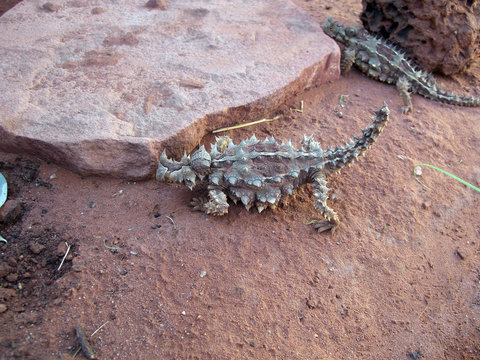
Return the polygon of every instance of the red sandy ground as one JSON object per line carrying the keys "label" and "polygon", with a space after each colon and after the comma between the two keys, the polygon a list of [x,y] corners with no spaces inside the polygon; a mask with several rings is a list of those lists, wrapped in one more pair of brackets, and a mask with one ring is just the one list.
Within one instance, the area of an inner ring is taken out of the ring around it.
{"label": "red sandy ground", "polygon": [[[94,177],[84,178],[38,159],[0,153],[0,169],[10,182],[10,199],[21,199],[25,207],[21,220],[0,229],[9,244],[0,244],[0,265],[9,274],[0,281],[0,302],[8,307],[0,316],[0,359],[69,359],[78,347],[73,327],[80,325],[89,334],[105,324],[90,340],[100,359],[480,359],[480,248],[479,193],[435,171],[425,168],[421,179],[429,188],[422,187],[412,176],[413,165],[428,162],[453,173],[478,187],[480,182],[480,142],[479,109],[445,105],[414,96],[414,112],[406,117],[400,111],[402,103],[395,87],[376,82],[354,70],[338,81],[300,94],[282,109],[285,116],[276,122],[228,133],[236,141],[255,134],[299,141],[304,134],[313,134],[326,146],[347,141],[369,123],[369,116],[386,100],[391,110],[391,120],[381,137],[361,161],[329,179],[329,185],[336,198],[329,203],[339,213],[342,223],[335,235],[315,233],[307,223],[318,216],[312,205],[312,188],[306,185],[285,207],[259,214],[234,205],[227,216],[216,218],[191,211],[188,205],[191,194],[186,188],[173,188],[151,181],[137,183]],[[320,23],[330,16],[359,26],[360,1],[297,1]],[[479,96],[480,72],[478,65],[468,74],[440,81],[455,91]],[[71,252],[60,271],[56,271],[65,250],[64,241],[72,245]],[[299,106],[302,99],[305,105],[303,114],[288,109]],[[340,107],[339,95],[348,95]]]}

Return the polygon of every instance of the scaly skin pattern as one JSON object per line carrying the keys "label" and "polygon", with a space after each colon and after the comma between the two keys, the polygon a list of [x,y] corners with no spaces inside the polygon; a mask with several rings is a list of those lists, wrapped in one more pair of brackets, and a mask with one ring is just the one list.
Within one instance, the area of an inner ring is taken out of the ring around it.
{"label": "scaly skin pattern", "polygon": [[395,84],[403,99],[405,106],[401,108],[404,114],[412,111],[410,92],[418,94],[433,100],[454,105],[475,107],[480,106],[480,98],[468,97],[444,91],[439,87],[431,74],[418,69],[407,59],[402,51],[394,45],[383,39],[372,36],[367,32],[354,26],[344,27],[329,17],[322,27],[326,34],[345,46],[341,60],[341,72],[345,73],[354,65],[367,75],[377,80],[390,84]]}
{"label": "scaly skin pattern", "polygon": [[319,232],[327,230],[334,231],[340,222],[337,214],[327,205],[328,191],[326,178],[333,172],[338,172],[346,165],[350,165],[374,143],[388,121],[389,111],[385,103],[375,114],[370,125],[363,131],[360,138],[356,137],[343,146],[322,150],[319,144],[310,136],[304,136],[299,149],[295,149],[290,141],[279,143],[272,137],[263,141],[257,140],[254,136],[235,145],[227,136],[218,137],[216,143],[211,145],[211,151],[207,152],[203,145],[190,156],[184,155],[180,162],[169,159],[164,151],[160,157],[156,177],[158,181],[174,184],[183,184],[192,189],[199,180],[207,184],[208,198],[196,198],[191,201],[195,211],[199,210],[211,215],[225,215],[229,208],[228,197],[236,203],[240,201],[249,210],[253,205],[260,212],[267,208],[274,208],[297,188],[306,183],[312,183],[314,191],[314,205],[327,221],[318,221],[314,226]]}

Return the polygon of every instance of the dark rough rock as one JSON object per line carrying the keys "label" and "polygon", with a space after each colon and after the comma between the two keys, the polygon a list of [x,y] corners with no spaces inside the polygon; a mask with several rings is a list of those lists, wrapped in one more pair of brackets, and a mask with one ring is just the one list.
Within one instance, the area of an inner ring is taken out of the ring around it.
{"label": "dark rough rock", "polygon": [[399,0],[362,0],[363,8],[361,19],[365,28],[372,33],[378,34],[403,47],[409,56],[415,59],[422,69],[431,72],[439,72],[448,75],[466,70],[478,54],[480,22],[480,3],[476,1],[459,1],[431,0],[421,1]]}

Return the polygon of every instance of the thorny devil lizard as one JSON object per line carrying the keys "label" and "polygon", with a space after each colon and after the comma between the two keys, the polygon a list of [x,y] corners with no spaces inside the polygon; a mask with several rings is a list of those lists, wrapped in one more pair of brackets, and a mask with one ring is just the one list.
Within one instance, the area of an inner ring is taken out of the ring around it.
{"label": "thorny devil lizard", "polygon": [[328,191],[326,178],[333,172],[338,172],[346,165],[350,165],[374,143],[388,121],[389,111],[385,102],[373,118],[373,122],[363,131],[360,138],[356,137],[343,146],[329,147],[326,151],[322,150],[318,142],[314,141],[313,136],[304,136],[299,149],[295,149],[290,141],[279,143],[272,137],[263,141],[256,139],[254,135],[236,145],[226,136],[218,137],[208,153],[203,145],[190,156],[184,155],[180,162],[169,159],[164,150],[160,158],[156,175],[157,180],[173,184],[183,184],[192,189],[196,184],[197,178],[207,185],[208,198],[193,198],[192,203],[194,210],[199,210],[211,215],[225,215],[228,211],[227,194],[234,202],[241,201],[248,211],[254,204],[259,212],[269,207],[273,208],[288,195],[293,195],[293,190],[307,183],[313,183],[315,201],[314,205],[327,221],[321,221],[314,224],[315,228],[320,232],[331,229],[332,233],[340,223],[336,212],[327,206]]}
{"label": "thorny devil lizard", "polygon": [[447,92],[441,89],[437,84],[432,74],[417,69],[398,47],[383,39],[372,36],[367,32],[354,26],[344,27],[329,17],[322,27],[326,34],[345,46],[341,60],[341,71],[343,75],[355,64],[362,72],[375,79],[390,84],[395,84],[401,95],[405,105],[402,109],[403,113],[409,113],[412,109],[410,92],[419,94],[429,99],[454,105],[476,107],[480,106],[480,98],[468,97]]}

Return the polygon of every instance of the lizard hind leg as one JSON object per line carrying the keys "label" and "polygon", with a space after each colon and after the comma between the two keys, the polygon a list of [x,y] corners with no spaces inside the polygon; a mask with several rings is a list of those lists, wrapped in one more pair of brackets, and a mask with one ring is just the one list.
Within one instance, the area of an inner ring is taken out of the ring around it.
{"label": "lizard hind leg", "polygon": [[397,80],[396,86],[404,102],[404,106],[401,108],[403,113],[407,114],[412,111],[413,108],[410,94],[409,92],[410,84],[406,77],[402,76]]}
{"label": "lizard hind leg", "polygon": [[313,186],[315,199],[314,203],[317,210],[319,210],[326,220],[317,222],[318,223],[313,224],[314,228],[319,232],[330,230],[333,234],[340,223],[338,216],[333,209],[329,208],[326,202],[328,198],[327,194],[329,190],[326,185],[327,183],[323,176],[316,176],[314,179]]}
{"label": "lizard hind leg", "polygon": [[340,63],[340,67],[341,73],[342,75],[349,71],[354,63],[356,54],[355,50],[353,48],[349,48],[347,47],[342,51]]}
{"label": "lizard hind leg", "polygon": [[194,210],[202,211],[210,215],[220,216],[228,213],[229,203],[228,205],[227,197],[223,191],[217,189],[213,189],[209,191],[208,201],[206,198],[192,198],[191,204]]}

